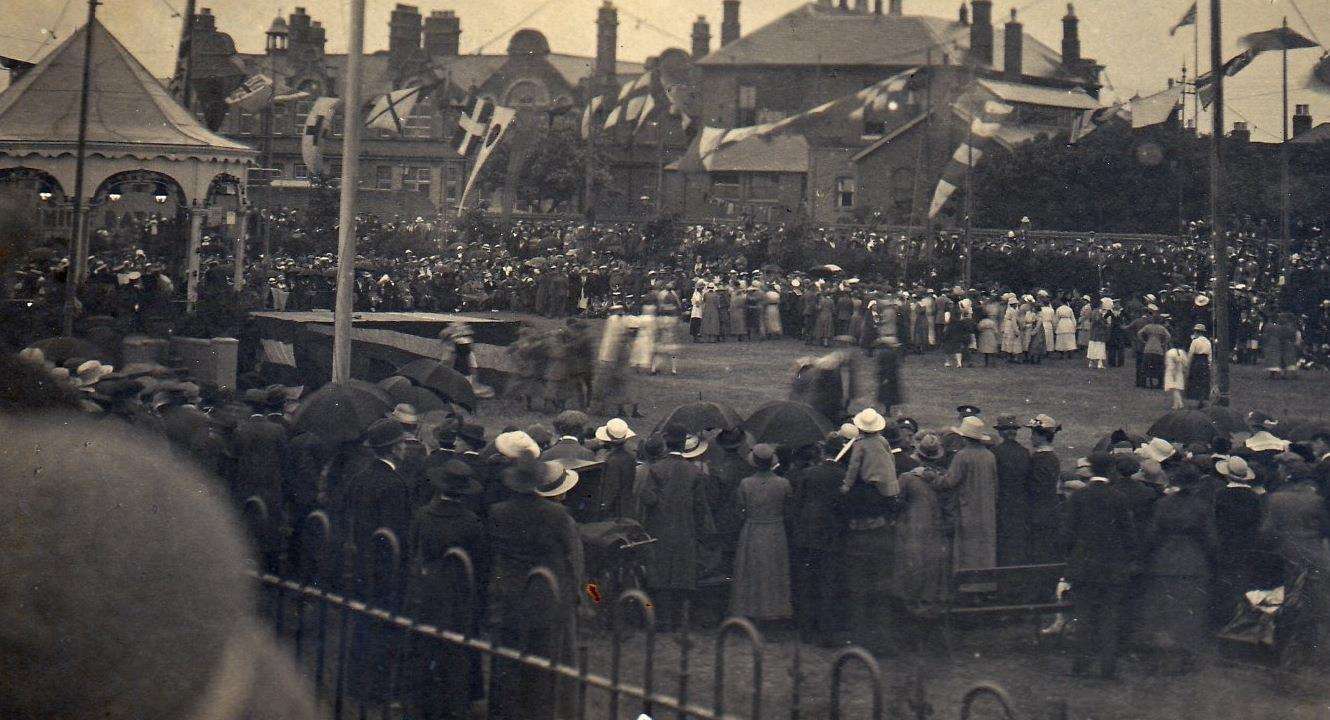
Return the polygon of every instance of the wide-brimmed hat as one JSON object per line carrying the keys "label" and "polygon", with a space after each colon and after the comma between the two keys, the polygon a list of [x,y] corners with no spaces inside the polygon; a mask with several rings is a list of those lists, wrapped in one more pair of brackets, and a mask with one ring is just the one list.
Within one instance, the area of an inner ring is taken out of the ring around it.
{"label": "wide-brimmed hat", "polygon": [[983,421],[977,417],[973,416],[968,416],[963,419],[959,425],[950,427],[951,432],[965,438],[982,442],[989,441],[992,437],[985,432],[987,427]]}
{"label": "wide-brimmed hat", "polygon": [[996,418],[995,422],[993,427],[997,430],[1006,430],[1017,429],[1021,427],[1020,423],[1017,420],[1015,415],[1003,415]]}
{"label": "wide-brimmed hat", "polygon": [[1244,443],[1245,447],[1254,452],[1262,452],[1271,451],[1282,452],[1288,449],[1289,442],[1275,436],[1267,430],[1260,430],[1249,437]]}
{"label": "wide-brimmed hat", "polygon": [[476,424],[463,423],[456,431],[456,436],[474,446],[483,446],[485,443],[485,429],[482,425]]}
{"label": "wide-brimmed hat", "polygon": [[778,463],[777,455],[775,446],[767,443],[759,443],[752,448],[748,455],[747,461],[754,467],[760,470],[769,470],[774,468]]}
{"label": "wide-brimmed hat", "polygon": [[1210,305],[1210,299],[1207,295],[1203,294],[1199,294],[1195,297],[1194,304],[1198,307],[1204,307]]}
{"label": "wide-brimmed hat", "polygon": [[967,404],[957,406],[956,410],[957,414],[963,417],[975,416],[976,417],[981,414],[981,410],[978,406]]}
{"label": "wide-brimmed hat", "polygon": [[97,360],[87,360],[78,365],[73,375],[73,382],[79,387],[89,387],[99,382],[104,378],[114,372],[114,367],[104,364]]}
{"label": "wide-brimmed hat", "polygon": [[595,435],[596,439],[602,442],[607,442],[620,443],[637,435],[625,421],[619,418],[613,418],[604,425],[597,428]]}
{"label": "wide-brimmed hat", "polygon": [[942,443],[940,438],[936,433],[928,432],[920,435],[916,439],[916,450],[920,457],[930,460],[935,460],[941,458],[945,453],[945,448]]}
{"label": "wide-brimmed hat", "polygon": [[580,478],[577,472],[566,468],[560,461],[547,461],[539,464],[542,472],[540,486],[535,490],[536,494],[542,497],[556,497],[566,493],[576,486]]}
{"label": "wide-brimmed hat", "polygon": [[1231,480],[1243,482],[1249,482],[1255,479],[1255,474],[1247,463],[1242,457],[1232,456],[1216,463],[1214,467],[1219,474]]}
{"label": "wide-brimmed hat", "polygon": [[389,417],[405,425],[415,425],[419,423],[419,416],[414,406],[408,403],[398,403],[387,417]]}
{"label": "wide-brimmed hat", "polygon": [[1199,332],[1203,333],[1207,330],[1206,326],[1202,323],[1197,323],[1192,328],[1193,332]]}
{"label": "wide-brimmed hat", "polygon": [[512,460],[529,459],[534,460],[541,453],[540,446],[526,432],[518,430],[499,434],[494,441],[494,445],[497,452],[504,457]]}
{"label": "wide-brimmed hat", "polygon": [[679,455],[686,459],[691,459],[699,457],[709,449],[709,444],[707,440],[697,435],[689,434],[685,437],[683,448]]}
{"label": "wide-brimmed hat", "polygon": [[406,437],[400,422],[390,418],[382,418],[372,423],[365,433],[365,444],[373,448],[380,448],[395,445]]}
{"label": "wide-brimmed hat", "polygon": [[441,453],[435,453],[426,460],[425,473],[435,490],[441,494],[453,496],[462,495],[475,495],[481,493],[482,487],[475,479],[472,468],[466,463]]}
{"label": "wide-brimmed hat", "polygon": [[857,427],[852,423],[843,423],[834,434],[846,440],[852,440],[860,437],[861,433],[858,427]]}
{"label": "wide-brimmed hat", "polygon": [[882,431],[886,426],[886,419],[876,410],[872,408],[866,408],[854,416],[853,421],[854,426],[861,432],[870,433],[877,433]]}
{"label": "wide-brimmed hat", "polygon": [[1026,427],[1051,432],[1055,432],[1060,431],[1061,427],[1050,415],[1040,413],[1026,423]]}
{"label": "wide-brimmed hat", "polygon": [[1170,442],[1162,438],[1153,438],[1136,449],[1136,454],[1143,459],[1147,459],[1162,463],[1172,457],[1176,454],[1176,450]]}

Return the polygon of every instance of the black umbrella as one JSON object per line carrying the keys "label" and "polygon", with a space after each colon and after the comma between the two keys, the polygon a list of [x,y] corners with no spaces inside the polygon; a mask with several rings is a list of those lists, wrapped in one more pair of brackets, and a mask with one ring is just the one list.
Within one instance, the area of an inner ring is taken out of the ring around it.
{"label": "black umbrella", "polygon": [[840,266],[833,264],[826,264],[814,268],[808,272],[812,277],[832,277],[840,274],[844,271]]}
{"label": "black umbrella", "polygon": [[460,373],[436,360],[420,359],[400,367],[397,374],[409,379],[417,385],[427,388],[438,394],[441,398],[463,406],[472,411],[477,407],[478,399],[468,379]]}
{"label": "black umbrella", "polygon": [[1149,438],[1138,433],[1127,431],[1124,429],[1118,429],[1103,438],[1096,443],[1093,448],[1093,452],[1110,452],[1117,443],[1125,441],[1130,443],[1132,448],[1136,448],[1145,443]]}
{"label": "black umbrella", "polygon": [[67,336],[60,336],[41,339],[28,346],[42,350],[45,359],[57,365],[61,365],[69,359],[79,358],[87,360],[95,359],[105,362],[112,360],[99,346],[85,339]]}
{"label": "black umbrella", "polygon": [[700,401],[682,405],[676,408],[658,425],[658,429],[671,424],[676,424],[695,434],[705,430],[716,429],[732,430],[742,424],[742,419],[737,412],[727,405],[713,402]]}
{"label": "black umbrella", "polygon": [[330,383],[311,394],[303,401],[294,418],[294,426],[297,431],[311,432],[327,443],[339,443],[355,440],[375,421],[385,416],[393,408],[392,398],[374,385],[355,380],[342,383]]}
{"label": "black umbrella", "polygon": [[411,385],[408,381],[405,385],[395,384],[387,388],[388,394],[398,403],[406,403],[411,405],[420,414],[437,410],[455,411],[455,406],[444,401],[427,388]]}
{"label": "black umbrella", "polygon": [[1210,416],[1196,409],[1187,408],[1171,412],[1155,421],[1148,430],[1148,435],[1183,444],[1194,442],[1209,444],[1218,436],[1223,434]]}
{"label": "black umbrella", "polygon": [[1211,418],[1220,432],[1230,434],[1247,431],[1246,414],[1231,407],[1218,405],[1209,405],[1201,411]]}
{"label": "black umbrella", "polygon": [[771,443],[789,447],[798,447],[819,443],[833,429],[830,421],[811,406],[796,401],[782,400],[768,403],[760,407],[742,424],[742,428],[752,434],[756,443]]}

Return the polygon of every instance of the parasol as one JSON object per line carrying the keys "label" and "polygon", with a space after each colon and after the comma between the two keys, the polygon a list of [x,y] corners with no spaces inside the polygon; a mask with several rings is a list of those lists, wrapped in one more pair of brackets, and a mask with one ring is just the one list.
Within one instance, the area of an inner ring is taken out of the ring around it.
{"label": "parasol", "polygon": [[1198,442],[1208,445],[1218,436],[1223,434],[1210,416],[1196,409],[1186,408],[1171,412],[1158,419],[1149,428],[1148,435],[1183,444]]}
{"label": "parasol", "polygon": [[444,399],[465,407],[474,412],[478,403],[477,395],[469,380],[459,372],[435,360],[429,359],[419,359],[400,367],[397,374],[407,378],[417,385],[433,391]]}
{"label": "parasol", "polygon": [[658,430],[670,424],[676,424],[694,434],[713,429],[734,429],[742,423],[742,419],[737,412],[727,405],[713,402],[700,401],[677,406],[658,426]]}
{"label": "parasol", "polygon": [[833,428],[830,421],[811,406],[795,401],[781,400],[768,403],[760,407],[742,424],[742,428],[751,433],[756,443],[771,443],[789,447],[798,447],[820,443]]}
{"label": "parasol", "polygon": [[342,383],[331,383],[314,392],[302,402],[294,417],[295,430],[310,432],[329,444],[354,441],[375,421],[385,416],[393,407],[392,399],[383,390],[363,381],[352,380]]}

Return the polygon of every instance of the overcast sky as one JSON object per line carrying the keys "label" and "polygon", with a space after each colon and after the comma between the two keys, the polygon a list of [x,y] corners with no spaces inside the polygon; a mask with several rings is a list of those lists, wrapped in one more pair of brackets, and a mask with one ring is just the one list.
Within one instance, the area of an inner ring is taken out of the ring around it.
{"label": "overcast sky", "polygon": [[[1192,75],[1192,33],[1190,27],[1169,38],[1168,29],[1184,12],[1191,0],[1080,0],[1075,7],[1080,18],[1083,52],[1107,65],[1105,99],[1162,90],[1168,77],[1178,75],[1184,59]],[[461,16],[463,52],[502,52],[513,29],[532,26],[546,34],[554,51],[591,54],[595,45],[595,15],[601,0],[423,0],[417,4],[423,15],[437,9],[453,9]],[[687,48],[691,25],[697,15],[705,14],[712,24],[713,44],[719,35],[721,0],[614,0],[620,11],[620,58],[639,60],[672,46]],[[158,76],[170,75],[179,34],[179,19],[172,15],[184,7],[184,0],[102,0],[98,17]],[[30,59],[45,53],[85,20],[86,0],[9,0],[0,21],[0,54]],[[1330,42],[1330,0],[1225,0],[1225,57],[1237,53],[1239,35],[1276,26],[1285,15],[1299,32]],[[1228,122],[1246,117],[1253,123],[1255,139],[1277,140],[1280,132],[1280,54],[1269,52],[1229,82]],[[261,52],[266,28],[276,13],[289,13],[297,3],[279,5],[268,0],[199,0],[199,7],[211,7],[220,28],[232,35],[241,51]],[[994,17],[1005,21],[1012,7],[1018,8],[1026,30],[1056,49],[1060,47],[1063,0],[995,0]],[[1330,121],[1330,89],[1317,92],[1307,86],[1320,49],[1290,52],[1291,103],[1310,103],[1318,122]],[[345,50],[347,0],[304,0],[303,6],[328,29],[328,51]],[[742,0],[742,28],[747,32],[802,4],[797,0]],[[389,14],[396,0],[367,0],[366,50],[387,48]],[[905,13],[955,17],[959,0],[904,0]],[[1201,67],[1207,69],[1208,0],[1201,0]],[[44,29],[54,30],[56,41],[45,40]],[[1294,2],[1305,12],[1310,29],[1297,12]]]}

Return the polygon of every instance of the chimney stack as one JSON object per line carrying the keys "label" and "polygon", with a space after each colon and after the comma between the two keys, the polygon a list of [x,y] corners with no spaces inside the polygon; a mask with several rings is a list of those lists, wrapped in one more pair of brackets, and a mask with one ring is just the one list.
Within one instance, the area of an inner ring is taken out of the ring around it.
{"label": "chimney stack", "polygon": [[1229,137],[1235,142],[1246,143],[1250,142],[1250,131],[1246,122],[1242,121],[1237,121],[1233,123],[1233,129]]}
{"label": "chimney stack", "polygon": [[421,49],[422,29],[422,20],[418,8],[415,6],[398,3],[391,12],[390,21],[389,53],[392,63],[397,66],[406,61],[417,51]]}
{"label": "chimney stack", "polygon": [[1072,3],[1067,3],[1067,13],[1062,20],[1063,27],[1062,50],[1062,64],[1064,69],[1075,73],[1081,64],[1081,45],[1079,37],[1079,22]]}
{"label": "chimney stack", "polygon": [[1005,25],[1003,76],[1010,81],[1019,82],[1023,73],[1023,25],[1017,20],[1017,10],[1012,7],[1010,20]]}
{"label": "chimney stack", "polygon": [[694,59],[698,59],[708,55],[710,48],[711,34],[709,24],[705,16],[699,15],[692,28],[692,55]]}
{"label": "chimney stack", "polygon": [[968,7],[963,1],[959,7],[958,16],[958,21],[961,26],[969,26],[969,12]]}
{"label": "chimney stack", "polygon": [[610,0],[606,0],[598,10],[597,23],[596,74],[599,78],[614,78],[617,73],[617,10]]}
{"label": "chimney stack", "polygon": [[899,16],[903,15],[903,0],[889,0],[888,9],[888,14],[895,16]]}
{"label": "chimney stack", "polygon": [[1313,118],[1310,113],[1308,104],[1297,104],[1292,119],[1292,127],[1291,129],[1292,137],[1297,137],[1311,129],[1313,125]]}
{"label": "chimney stack", "polygon": [[432,59],[437,57],[456,56],[460,54],[460,20],[453,10],[432,11],[424,21],[423,46],[426,56]]}
{"label": "chimney stack", "polygon": [[738,39],[741,35],[739,15],[740,5],[739,0],[723,0],[723,20],[721,30],[721,46],[725,46]]}
{"label": "chimney stack", "polygon": [[972,0],[972,15],[973,21],[970,27],[970,53],[976,64],[984,66],[991,66],[993,62],[994,30],[992,23],[992,0]]}

